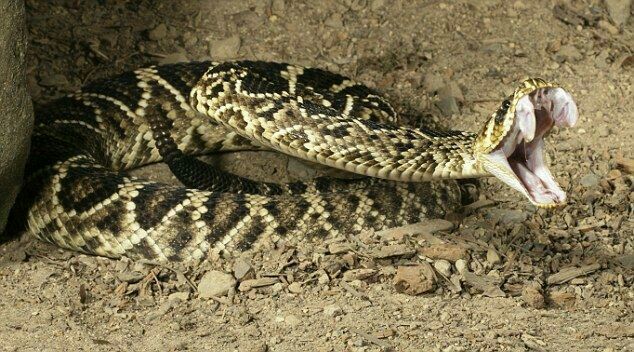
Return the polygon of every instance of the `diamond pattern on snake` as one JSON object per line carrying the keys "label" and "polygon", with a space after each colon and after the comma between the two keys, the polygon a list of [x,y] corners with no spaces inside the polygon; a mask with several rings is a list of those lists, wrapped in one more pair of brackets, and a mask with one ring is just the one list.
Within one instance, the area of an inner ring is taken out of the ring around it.
{"label": "diamond pattern on snake", "polygon": [[[577,121],[577,108],[570,94],[555,84],[539,79],[527,79],[504,100],[478,133],[414,128],[400,124],[396,110],[377,92],[344,76],[319,69],[280,63],[241,61],[237,62],[197,62],[148,67],[90,84],[74,93],[37,108],[31,151],[22,192],[11,216],[15,227],[40,239],[65,248],[99,256],[140,258],[161,262],[194,262],[207,258],[211,252],[243,251],[285,238],[308,240],[382,229],[442,216],[459,205],[461,195],[454,179],[495,176],[538,207],[554,207],[566,203],[566,195],[551,174],[543,158],[544,137],[553,126],[570,127]],[[200,161],[195,156],[216,152],[254,148],[269,150],[365,176],[354,180],[319,178],[312,181],[283,184],[259,182],[225,172]],[[185,186],[178,187],[129,176],[129,169],[163,161]]]}

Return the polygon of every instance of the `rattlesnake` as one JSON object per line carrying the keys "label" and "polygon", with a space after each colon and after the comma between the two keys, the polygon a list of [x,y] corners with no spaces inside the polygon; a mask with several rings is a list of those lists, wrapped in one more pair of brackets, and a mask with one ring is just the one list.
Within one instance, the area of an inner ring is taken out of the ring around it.
{"label": "rattlesnake", "polygon": [[[395,110],[376,92],[343,76],[318,69],[279,63],[243,61],[239,62],[197,62],[148,67],[87,85],[81,90],[36,109],[36,122],[24,185],[11,217],[15,228],[62,247],[100,256],[142,258],[158,261],[190,261],[204,259],[212,252],[244,250],[263,243],[273,243],[282,238],[321,237],[379,229],[441,216],[460,202],[456,182],[420,182],[494,175],[523,194],[535,205],[549,207],[565,203],[565,195],[542,160],[543,136],[553,125],[572,126],[577,118],[577,107],[568,92],[541,79],[526,79],[496,110],[479,133],[401,127]],[[333,181],[325,179],[281,185],[256,182],[223,173],[195,160],[192,156],[217,151],[255,148],[275,150],[309,161],[385,180]],[[126,170],[163,160],[189,188],[172,186],[129,176]]]}

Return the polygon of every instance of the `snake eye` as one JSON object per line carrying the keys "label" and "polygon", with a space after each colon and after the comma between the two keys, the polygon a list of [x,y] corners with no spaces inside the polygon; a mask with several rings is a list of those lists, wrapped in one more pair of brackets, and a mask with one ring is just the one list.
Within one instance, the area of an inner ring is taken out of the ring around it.
{"label": "snake eye", "polygon": [[507,99],[502,102],[501,107],[498,111],[495,118],[496,123],[502,123],[510,105],[510,101]]}

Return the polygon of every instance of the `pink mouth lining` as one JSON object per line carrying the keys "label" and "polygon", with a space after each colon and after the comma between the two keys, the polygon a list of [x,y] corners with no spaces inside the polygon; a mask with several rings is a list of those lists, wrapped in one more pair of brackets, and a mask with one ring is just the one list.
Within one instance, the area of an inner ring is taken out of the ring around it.
{"label": "pink mouth lining", "polygon": [[570,127],[574,126],[578,118],[578,113],[576,105],[570,94],[560,88],[544,88],[520,99],[516,107],[515,118],[512,128],[499,146],[486,157],[497,165],[487,168],[491,173],[513,188],[523,193],[535,204],[539,206],[548,206],[566,203],[566,195],[551,174],[543,158],[544,148],[544,136],[551,130],[553,126]]}

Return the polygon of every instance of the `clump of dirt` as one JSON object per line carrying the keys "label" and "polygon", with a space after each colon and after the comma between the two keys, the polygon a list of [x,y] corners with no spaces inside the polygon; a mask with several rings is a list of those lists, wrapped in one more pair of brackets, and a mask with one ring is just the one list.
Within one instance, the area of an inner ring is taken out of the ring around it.
{"label": "clump of dirt", "polygon": [[[31,46],[28,58],[30,92],[37,103],[76,89],[85,82],[149,64],[208,59],[253,59],[283,61],[320,67],[347,75],[385,93],[414,124],[437,123],[456,129],[476,130],[507,92],[526,76],[539,76],[562,83],[575,96],[582,116],[576,129],[554,130],[548,138],[548,155],[555,175],[570,196],[567,207],[552,211],[538,210],[495,180],[482,180],[479,200],[448,216],[411,227],[366,235],[280,246],[274,250],[209,262],[197,267],[164,267],[78,255],[26,238],[0,246],[2,339],[5,350],[111,350],[342,351],[417,350],[436,351],[501,350],[617,351],[634,348],[634,307],[633,164],[632,20],[617,8],[629,1],[574,1],[561,3],[492,0],[473,2],[354,0],[332,1],[94,1],[27,1]],[[259,167],[245,167],[240,156],[215,160],[235,171],[282,181],[313,176],[319,172],[291,159],[256,153],[247,158],[263,160]]]}

